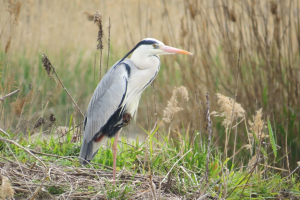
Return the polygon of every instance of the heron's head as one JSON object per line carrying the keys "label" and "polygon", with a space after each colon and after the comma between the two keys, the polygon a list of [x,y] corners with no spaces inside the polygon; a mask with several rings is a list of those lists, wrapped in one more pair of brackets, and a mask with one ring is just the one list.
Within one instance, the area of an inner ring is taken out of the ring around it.
{"label": "heron's head", "polygon": [[137,44],[125,57],[132,53],[131,59],[135,64],[138,68],[143,69],[150,68],[154,66],[159,66],[160,62],[159,61],[156,57],[160,55],[175,54],[181,54],[192,55],[192,53],[179,49],[171,47],[165,45],[161,42],[155,39],[151,38],[146,38]]}
{"label": "heron's head", "polygon": [[160,41],[152,38],[146,38],[144,39],[136,45],[135,50],[132,52],[141,55],[148,56],[155,55],[159,55],[178,54],[182,54],[191,55],[193,54],[184,50],[179,49],[172,47],[164,45],[165,44]]}

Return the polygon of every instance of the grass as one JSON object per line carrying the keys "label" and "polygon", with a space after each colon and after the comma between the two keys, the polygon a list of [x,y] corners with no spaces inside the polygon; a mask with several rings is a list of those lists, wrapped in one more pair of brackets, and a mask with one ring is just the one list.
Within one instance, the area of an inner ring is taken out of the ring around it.
{"label": "grass", "polygon": [[[9,138],[19,142],[24,147],[47,154],[53,154],[60,157],[41,155],[48,167],[55,163],[54,168],[65,173],[62,177],[70,177],[70,182],[62,180],[62,185],[57,188],[53,181],[49,186],[54,191],[45,193],[56,196],[73,193],[73,174],[80,167],[76,159],[80,146],[83,118],[59,83],[54,73],[47,75],[41,61],[43,53],[47,55],[58,75],[80,109],[85,112],[89,100],[100,78],[99,62],[102,58],[101,74],[129,51],[137,42],[146,37],[154,37],[168,45],[184,49],[194,53],[194,57],[172,56],[161,57],[162,66],[153,86],[147,89],[140,102],[137,125],[131,125],[128,136],[133,138],[132,131],[149,137],[145,142],[141,139],[132,143],[123,139],[120,145],[118,168],[131,173],[132,179],[122,179],[117,187],[110,185],[109,168],[112,164],[112,154],[109,148],[103,148],[96,157],[94,165],[84,170],[84,174],[90,174],[92,167],[109,174],[94,187],[94,181],[81,174],[82,185],[93,185],[81,190],[87,194],[81,198],[90,198],[98,192],[101,198],[126,198],[135,193],[143,195],[160,195],[155,193],[150,180],[156,185],[155,189],[163,192],[164,197],[195,198],[206,194],[235,199],[241,198],[279,198],[299,195],[299,179],[295,174],[299,172],[298,166],[300,137],[299,66],[299,34],[300,4],[298,0],[282,1],[179,1],[171,5],[168,1],[143,2],[131,0],[126,3],[118,1],[113,5],[108,1],[101,1],[101,6],[92,1],[83,3],[79,1],[72,4],[64,1],[46,2],[32,2],[6,1],[0,2],[0,98],[20,88],[20,91],[0,102],[0,127],[11,134]],[[1,156],[7,156],[11,161],[1,160],[4,164],[11,163],[14,167],[31,165],[36,161],[21,149],[1,143]],[[171,123],[162,121],[175,87],[183,85],[189,93],[189,102],[179,96],[175,107],[183,109],[171,115]],[[204,114],[206,110],[205,95],[210,92],[210,112],[224,113],[222,118],[211,114],[212,126],[212,149],[207,155],[207,143],[208,135]],[[101,59],[97,50],[97,34],[99,27],[88,20],[85,15],[94,15],[96,7],[102,15],[103,33],[101,40],[104,46]],[[218,103],[219,93],[226,97],[231,97],[232,102],[224,104],[228,108],[226,113]],[[237,117],[230,111],[236,111],[238,102],[245,111],[244,115]],[[30,138],[41,132],[52,136],[44,141],[43,136],[34,142]],[[40,170],[38,184],[43,180],[43,171],[39,163],[35,170]],[[160,124],[156,132],[150,131],[156,123]],[[209,181],[203,180],[207,173],[207,162],[209,170]],[[110,37],[108,35],[108,18],[111,22]],[[223,116],[227,118],[227,125],[225,125]],[[33,189],[39,190],[39,185],[35,185]],[[18,187],[17,182],[13,182],[13,187]],[[147,179],[147,187],[142,180]],[[159,185],[165,177],[160,190]],[[121,13],[114,16],[110,13]],[[210,163],[206,161],[208,154]],[[109,48],[109,59],[107,54]]]}
{"label": "grass", "polygon": [[[76,186],[76,173],[83,170],[76,158],[80,150],[79,144],[71,142],[70,137],[66,135],[63,142],[55,138],[55,133],[50,134],[50,139],[32,138],[21,137],[19,144],[31,150],[53,170],[50,180],[44,183],[45,190],[38,192],[38,198],[51,194],[53,198],[62,195],[66,197],[72,193],[86,198],[90,198],[96,195],[109,199],[134,197],[149,189],[149,176],[153,179],[155,187],[162,192],[162,197],[172,197],[192,199],[196,198],[207,193],[211,196],[218,199],[225,196],[229,199],[250,198],[254,199],[277,198],[300,198],[300,187],[299,176],[295,174],[285,178],[278,170],[267,169],[264,165],[241,166],[239,161],[228,168],[226,167],[228,160],[222,160],[222,154],[220,150],[214,147],[210,153],[209,176],[209,182],[204,181],[207,150],[204,138],[198,133],[192,139],[183,137],[186,133],[180,133],[181,140],[180,145],[176,145],[162,133],[163,141],[157,141],[154,136],[157,130],[148,133],[148,139],[141,144],[138,140],[129,142],[123,137],[119,144],[117,165],[118,173],[123,174],[118,179],[117,185],[113,186],[109,181],[111,177],[112,156],[111,145],[114,139],[108,140],[107,147],[101,147],[92,164],[85,169],[97,170],[101,174],[99,178],[95,173],[92,177],[84,177],[88,180],[94,180],[95,184],[87,185],[83,187]],[[40,164],[31,156],[18,147],[1,142],[1,167],[6,163],[12,166],[17,165],[27,167],[36,171],[42,170]],[[14,191],[19,195],[25,191],[29,189],[26,185],[16,186],[22,181],[27,181],[27,185],[36,184],[41,184],[41,178],[33,179],[35,172],[30,172],[22,178],[19,173],[15,175],[17,168],[8,174],[12,183]],[[63,173],[68,180],[58,177],[59,173]],[[76,133],[71,131],[70,136]],[[29,179],[25,176],[33,177]],[[225,194],[225,184],[227,193]],[[52,156],[61,156],[59,158]]]}

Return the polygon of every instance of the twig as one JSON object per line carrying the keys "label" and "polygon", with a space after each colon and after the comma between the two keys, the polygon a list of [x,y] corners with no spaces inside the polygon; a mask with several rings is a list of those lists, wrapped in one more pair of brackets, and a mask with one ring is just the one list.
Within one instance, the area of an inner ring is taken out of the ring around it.
{"label": "twig", "polygon": [[77,128],[82,125],[84,121],[81,122],[73,128],[68,131],[71,131]]}
{"label": "twig", "polygon": [[206,116],[207,126],[208,136],[207,147],[206,164],[206,175],[205,173],[206,184],[208,184],[209,170],[209,165],[210,149],[212,134],[212,123],[210,117],[210,113],[209,109],[210,110],[209,98],[209,94],[208,92],[206,96],[207,102]]}
{"label": "twig", "polygon": [[97,58],[96,54],[97,55],[95,52],[94,66],[94,76],[93,89],[94,89],[96,81],[96,77],[95,79],[96,75],[96,56]]}
{"label": "twig", "polygon": [[45,176],[40,185],[35,191],[31,197],[28,199],[33,200],[34,200],[36,196],[41,189],[44,183],[48,178],[45,173]]}
{"label": "twig", "polygon": [[196,200],[201,200],[208,199],[208,198],[210,194],[211,193],[207,193],[205,194]]}
{"label": "twig", "polygon": [[149,96],[148,98],[149,94],[148,95],[149,91],[150,90],[146,90],[146,100],[147,114],[147,119],[148,131],[150,131],[150,120],[149,105]]}
{"label": "twig", "polygon": [[[238,63],[238,68],[236,78],[236,84],[234,100],[231,113],[230,126],[230,128],[226,130],[225,149],[225,159],[227,159],[228,155],[228,148],[227,148],[229,141],[231,131],[232,127],[233,120],[234,116],[235,103],[236,103],[238,87],[239,76],[240,66],[240,61],[241,49],[239,45]],[[224,192],[224,196],[227,196],[227,181],[224,185],[225,190]],[[228,172],[226,169],[226,176],[228,176]],[[226,161],[226,168],[227,170],[227,165],[228,163]],[[237,144],[234,144],[234,150],[236,145]]]}
{"label": "twig", "polygon": [[284,182],[286,179],[287,179],[293,174],[300,168],[300,165],[294,169],[286,178],[282,180],[280,185],[278,186],[281,186]]}
{"label": "twig", "polygon": [[[156,189],[155,185],[152,180],[152,176],[150,173],[150,186],[152,191],[153,199],[156,200],[157,200],[156,195]],[[150,170],[150,165],[149,168]],[[151,171],[150,172],[151,174]]]}
{"label": "twig", "polygon": [[110,22],[110,18],[109,16],[109,20],[108,33],[108,44],[107,59],[107,64],[106,73],[108,70],[109,61],[109,57],[110,53],[109,55],[110,51],[110,32],[111,26]]}
{"label": "twig", "polygon": [[238,68],[236,78],[236,84],[235,93],[233,105],[232,110],[230,122],[231,122],[229,130],[229,133],[227,137],[226,135],[225,151],[226,159],[227,157],[227,149],[228,151],[227,147],[230,135],[230,131],[232,127],[232,123],[234,114],[234,110],[237,97],[238,85],[239,78],[240,64],[241,49],[239,45],[238,63]]}
{"label": "twig", "polygon": [[11,96],[16,93],[20,91],[20,89],[17,90],[12,92],[0,98],[0,101],[4,101],[6,98]]}
{"label": "twig", "polygon": [[29,151],[35,154],[43,155],[53,157],[66,159],[71,161],[75,161],[74,160],[67,157],[60,156],[51,154],[43,153],[32,150]]}
{"label": "twig", "polygon": [[56,77],[59,81],[61,85],[66,92],[73,103],[80,113],[81,113],[82,117],[84,117],[84,115],[80,109],[79,107],[71,96],[70,94],[60,79],[55,70],[55,68],[54,68],[45,54],[43,54],[42,62],[49,76],[51,70],[52,68],[52,74],[55,74]]}
{"label": "twig", "polygon": [[6,135],[6,136],[10,137],[10,135],[1,128],[0,127],[0,131]]}
{"label": "twig", "polygon": [[[154,80],[152,83],[153,91],[153,93],[154,97],[153,95],[154,101],[154,110],[155,120],[155,124],[157,124],[157,106],[156,91],[154,82],[155,82]],[[156,134],[156,139],[158,140],[159,135],[157,131]]]}
{"label": "twig", "polygon": [[199,118],[199,132],[201,135],[201,114],[200,105],[197,92],[195,90],[195,98],[198,110]]}
{"label": "twig", "polygon": [[283,169],[275,167],[269,165],[263,164],[258,164],[265,167],[274,169],[282,171],[284,171],[288,172],[288,170]]}
{"label": "twig", "polygon": [[236,147],[237,133],[238,119],[236,116],[236,122],[235,131],[234,146],[233,155],[233,159],[232,163],[234,163],[235,159],[236,151]]}

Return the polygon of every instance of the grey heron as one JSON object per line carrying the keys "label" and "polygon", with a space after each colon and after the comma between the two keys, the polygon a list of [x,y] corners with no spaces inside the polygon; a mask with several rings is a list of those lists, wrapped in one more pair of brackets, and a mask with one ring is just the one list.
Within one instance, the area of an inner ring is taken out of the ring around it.
{"label": "grey heron", "polygon": [[[123,127],[129,124],[131,119],[136,115],[141,95],[144,90],[150,85],[157,75],[160,68],[160,62],[159,55],[174,54],[181,54],[192,55],[192,53],[179,49],[167,46],[155,39],[151,38],[146,38],[141,41],[128,53],[120,60],[112,66],[104,76],[96,88],[88,106],[87,112],[84,121],[84,134],[80,154],[80,161],[82,164],[86,164],[92,160],[103,142],[104,144],[105,138],[110,138],[115,136],[115,140],[113,146],[113,180],[115,180],[116,170],[116,156],[117,150],[118,134]],[[126,58],[131,54],[132,54],[130,59]]]}

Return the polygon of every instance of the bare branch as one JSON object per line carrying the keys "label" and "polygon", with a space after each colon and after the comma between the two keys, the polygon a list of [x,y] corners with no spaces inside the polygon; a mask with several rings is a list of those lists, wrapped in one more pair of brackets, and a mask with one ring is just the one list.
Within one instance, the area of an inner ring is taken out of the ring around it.
{"label": "bare branch", "polygon": [[12,92],[6,95],[1,98],[0,97],[0,101],[4,101],[5,99],[6,98],[11,96],[16,93],[20,91],[20,89],[17,90]]}

